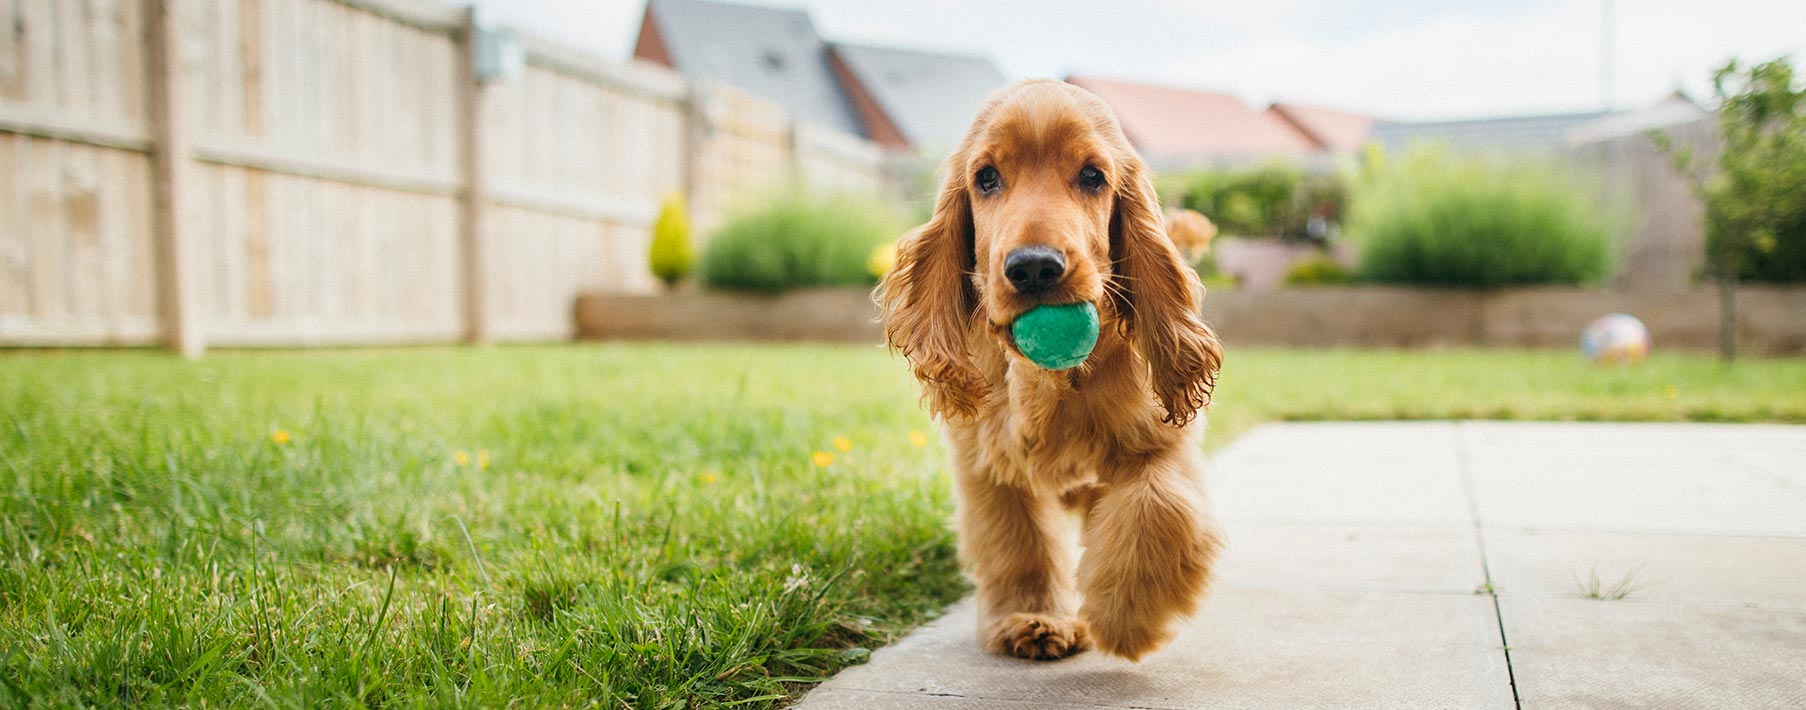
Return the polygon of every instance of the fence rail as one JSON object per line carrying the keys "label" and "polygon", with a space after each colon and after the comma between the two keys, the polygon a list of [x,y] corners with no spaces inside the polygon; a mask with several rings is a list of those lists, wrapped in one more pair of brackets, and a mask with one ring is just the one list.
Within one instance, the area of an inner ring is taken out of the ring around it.
{"label": "fence rail", "polygon": [[654,287],[644,257],[658,203],[666,194],[687,193],[696,224],[705,229],[742,196],[790,182],[823,189],[878,190],[886,180],[882,153],[863,139],[796,122],[771,103],[719,86],[693,82],[660,67],[613,64],[543,40],[524,36],[525,68],[510,80],[480,84],[471,74],[474,24],[470,11],[426,0],[0,0],[0,345],[169,345],[192,353],[207,347],[569,338],[577,292],[645,293]]}

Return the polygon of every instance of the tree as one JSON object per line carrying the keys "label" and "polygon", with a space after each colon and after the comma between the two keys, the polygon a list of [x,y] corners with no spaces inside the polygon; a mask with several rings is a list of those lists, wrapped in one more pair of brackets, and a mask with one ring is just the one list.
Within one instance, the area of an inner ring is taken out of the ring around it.
{"label": "tree", "polygon": [[[1746,67],[1733,59],[1713,74],[1722,146],[1715,170],[1694,184],[1705,206],[1707,264],[1720,289],[1722,306],[1721,351],[1727,361],[1735,356],[1735,286],[1741,281],[1786,282],[1806,281],[1806,88],[1786,57]],[[1658,135],[1658,142],[1673,155],[1678,168],[1688,173],[1692,155]]]}
{"label": "tree", "polygon": [[1717,173],[1705,186],[1708,250],[1722,266],[1740,280],[1772,282],[1806,281],[1806,87],[1785,57],[1743,69],[1734,60],[1714,74],[1715,93],[1722,102],[1719,115],[1724,144]]}

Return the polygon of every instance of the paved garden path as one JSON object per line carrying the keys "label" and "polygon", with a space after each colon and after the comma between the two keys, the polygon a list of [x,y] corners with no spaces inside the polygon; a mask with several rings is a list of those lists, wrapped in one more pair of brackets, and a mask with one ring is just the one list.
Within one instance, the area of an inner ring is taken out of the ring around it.
{"label": "paved garden path", "polygon": [[1276,424],[1253,431],[1213,458],[1207,479],[1230,536],[1217,588],[1172,645],[1136,664],[1089,652],[1061,662],[1041,663],[984,655],[974,640],[974,613],[970,601],[813,691],[802,708],[954,708],[1445,707],[1806,707],[1806,427],[1753,425],[1501,423]]}

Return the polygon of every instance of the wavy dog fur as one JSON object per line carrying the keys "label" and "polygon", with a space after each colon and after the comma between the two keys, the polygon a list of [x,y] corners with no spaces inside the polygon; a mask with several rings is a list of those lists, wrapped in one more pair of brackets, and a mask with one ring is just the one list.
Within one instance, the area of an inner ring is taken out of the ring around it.
{"label": "wavy dog fur", "polygon": [[[1205,591],[1222,541],[1202,489],[1199,412],[1208,404],[1222,356],[1220,343],[1199,316],[1201,285],[1167,235],[1147,169],[1104,102],[1074,85],[1031,80],[1000,89],[986,101],[961,144],[944,163],[946,176],[931,220],[902,239],[896,265],[876,290],[888,343],[904,354],[922,388],[924,404],[942,420],[956,469],[962,557],[978,586],[981,643],[992,652],[1037,659],[1060,659],[1091,646],[1134,660],[1170,641],[1177,620],[1193,612]],[[1016,317],[1039,304],[1093,302],[1104,327],[1087,362],[1068,371],[1043,371],[1017,352],[1008,328]],[[1066,269],[1057,288],[1029,296],[1015,292],[1002,272],[1004,255],[1029,244],[1054,248],[1065,257]],[[1073,513],[1079,514],[1082,558],[1068,531]],[[986,169],[997,170],[995,184],[975,180]]]}

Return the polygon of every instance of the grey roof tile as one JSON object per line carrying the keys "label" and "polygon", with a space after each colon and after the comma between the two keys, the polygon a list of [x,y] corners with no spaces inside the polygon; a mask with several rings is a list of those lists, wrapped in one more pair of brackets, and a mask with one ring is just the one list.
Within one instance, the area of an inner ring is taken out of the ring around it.
{"label": "grey roof tile", "polygon": [[807,13],[802,10],[733,4],[706,0],[651,0],[651,11],[676,68],[693,77],[723,83],[776,102],[798,119],[856,135],[866,133],[828,66],[825,46]]}
{"label": "grey roof tile", "polygon": [[984,98],[1009,81],[991,60],[983,57],[925,52],[884,47],[835,43],[835,50],[909,141],[927,154],[956,147]]}
{"label": "grey roof tile", "polygon": [[1439,143],[1459,152],[1499,152],[1548,153],[1563,149],[1566,145],[1566,137],[1571,130],[1607,115],[1600,111],[1445,121],[1411,122],[1378,121],[1374,124],[1372,137],[1388,151],[1402,151],[1417,143]]}

